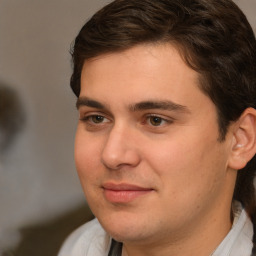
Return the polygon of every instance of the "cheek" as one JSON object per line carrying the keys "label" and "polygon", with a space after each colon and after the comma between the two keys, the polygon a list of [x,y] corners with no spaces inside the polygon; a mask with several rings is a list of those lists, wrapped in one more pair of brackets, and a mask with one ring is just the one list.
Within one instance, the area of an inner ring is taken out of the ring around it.
{"label": "cheek", "polygon": [[83,187],[85,183],[89,183],[92,180],[94,180],[97,173],[99,169],[100,159],[99,157],[100,153],[100,148],[97,142],[92,139],[91,139],[78,130],[76,135],[75,144],[75,162],[77,171]]}
{"label": "cheek", "polygon": [[[197,216],[211,207],[209,204],[221,197],[221,194],[224,188],[225,178],[225,159],[214,142],[209,141],[205,144],[200,144],[196,147],[188,142],[184,143],[176,143],[173,141],[170,143],[163,144],[164,148],[158,153],[156,158],[154,158],[154,152],[153,148],[148,156],[149,162],[151,167],[159,178],[160,184],[159,195],[162,200],[157,203],[158,209],[168,213],[167,217],[170,221],[180,219],[182,223]],[[218,165],[212,159],[216,157],[218,158]]]}
{"label": "cheek", "polygon": [[213,187],[216,180],[225,174],[225,152],[215,136],[203,136],[203,133],[199,133],[192,132],[189,136],[185,137],[181,134],[176,136],[170,140],[161,141],[161,149],[156,151],[157,147],[153,146],[147,149],[148,154],[147,157],[149,164],[154,171],[159,176],[162,183],[162,187],[166,189],[170,193],[179,197],[190,197],[190,194],[196,196],[200,196],[201,192],[208,189],[211,190],[211,184]]}
{"label": "cheek", "polygon": [[93,140],[86,136],[82,133],[77,132],[76,136],[75,147],[75,160],[77,172],[87,201],[92,211],[94,210],[95,202],[97,202],[98,208],[101,204],[101,201],[99,187],[101,183],[101,179],[103,175],[101,171],[102,169],[100,166],[100,157],[99,159],[100,152],[100,148],[98,144]]}

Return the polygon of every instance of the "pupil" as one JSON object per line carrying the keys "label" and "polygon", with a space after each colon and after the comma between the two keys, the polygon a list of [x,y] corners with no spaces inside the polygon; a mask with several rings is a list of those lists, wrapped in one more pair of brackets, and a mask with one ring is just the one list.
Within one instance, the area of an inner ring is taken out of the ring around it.
{"label": "pupil", "polygon": [[162,119],[158,117],[152,117],[151,120],[151,124],[155,126],[157,126],[161,124]]}
{"label": "pupil", "polygon": [[101,123],[103,121],[103,117],[101,116],[94,116],[93,118],[93,122],[97,123]]}

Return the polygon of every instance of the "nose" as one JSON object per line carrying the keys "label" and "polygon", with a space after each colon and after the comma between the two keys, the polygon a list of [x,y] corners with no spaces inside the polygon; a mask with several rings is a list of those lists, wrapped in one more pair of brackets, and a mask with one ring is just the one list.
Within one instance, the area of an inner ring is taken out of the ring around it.
{"label": "nose", "polygon": [[136,137],[134,133],[132,136],[132,131],[127,128],[122,129],[121,127],[113,127],[109,134],[104,146],[101,157],[103,163],[108,169],[117,170],[124,166],[134,167],[138,165],[140,161],[140,157],[137,146],[136,141]]}

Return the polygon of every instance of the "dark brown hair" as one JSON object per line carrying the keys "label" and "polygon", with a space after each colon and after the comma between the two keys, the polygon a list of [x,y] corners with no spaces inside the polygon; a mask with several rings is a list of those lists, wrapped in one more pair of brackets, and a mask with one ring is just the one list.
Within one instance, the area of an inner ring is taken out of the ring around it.
{"label": "dark brown hair", "polygon": [[[99,11],[85,24],[76,38],[72,52],[73,62],[73,73],[71,79],[71,87],[78,97],[80,93],[80,80],[83,63],[88,59],[110,52],[122,51],[139,44],[148,43],[163,43],[168,42],[177,47],[186,63],[200,74],[200,89],[215,103],[218,114],[219,131],[220,135],[219,140],[223,141],[230,123],[238,119],[247,107],[256,108],[256,40],[251,27],[242,11],[230,0],[116,0]],[[256,170],[256,161],[255,156],[244,169],[239,171],[234,195],[234,199],[242,203],[256,226],[256,207],[253,182]]]}

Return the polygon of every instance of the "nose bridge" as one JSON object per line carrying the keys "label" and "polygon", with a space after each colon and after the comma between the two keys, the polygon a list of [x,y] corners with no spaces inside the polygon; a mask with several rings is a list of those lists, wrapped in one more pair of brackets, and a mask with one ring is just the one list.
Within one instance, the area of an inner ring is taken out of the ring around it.
{"label": "nose bridge", "polygon": [[139,163],[139,155],[135,143],[135,135],[131,128],[124,124],[115,124],[109,133],[104,145],[102,153],[102,161],[104,165],[111,169],[117,169],[124,165],[135,166]]}

